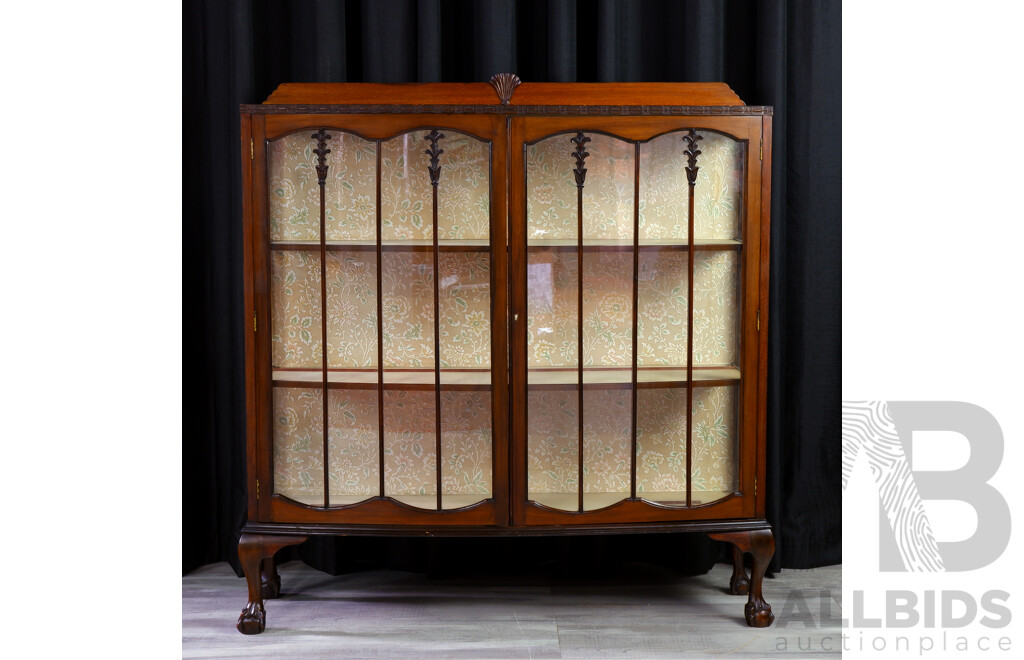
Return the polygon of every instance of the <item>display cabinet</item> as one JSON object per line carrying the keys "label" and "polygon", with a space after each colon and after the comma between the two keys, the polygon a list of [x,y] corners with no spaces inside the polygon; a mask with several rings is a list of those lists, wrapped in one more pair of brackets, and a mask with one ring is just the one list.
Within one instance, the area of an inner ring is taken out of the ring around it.
{"label": "display cabinet", "polygon": [[259,633],[265,626],[264,601],[281,590],[273,553],[317,534],[480,536],[700,531],[733,544],[732,592],[747,594],[746,622],[765,627],[774,620],[760,585],[775,545],[764,515],[767,272],[772,108],[747,106],[724,84],[530,84],[503,73],[486,84],[285,84],[262,104],[242,106],[246,315],[248,518],[238,547],[250,594],[237,626],[242,633]]}

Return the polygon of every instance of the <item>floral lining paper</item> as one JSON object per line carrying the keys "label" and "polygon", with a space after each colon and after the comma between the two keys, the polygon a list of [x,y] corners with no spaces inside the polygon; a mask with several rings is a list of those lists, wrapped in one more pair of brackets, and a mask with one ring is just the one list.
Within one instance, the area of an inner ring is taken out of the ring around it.
{"label": "floral lining paper", "polygon": [[[330,241],[376,241],[376,142],[332,130],[325,191],[326,305],[320,300],[319,195],[312,138],[303,130],[269,144],[269,218],[271,241],[272,360],[275,369],[320,371],[325,349],[329,370],[375,370],[378,365],[377,270],[375,250],[344,249]],[[431,251],[384,249],[381,266],[384,370],[434,370],[434,278],[439,282],[440,367],[455,369],[490,369],[490,262],[488,251],[440,251],[436,275]],[[577,240],[576,189],[568,135],[557,135],[527,147],[528,365],[531,370],[577,368],[577,254],[547,246]],[[629,368],[632,364],[633,251],[587,251],[583,255],[583,365],[592,368]],[[645,249],[639,255],[637,362],[640,367],[686,367],[688,252]],[[437,483],[434,392],[384,390],[384,494],[432,509]],[[328,392],[328,486],[332,505],[351,504],[379,494],[379,427],[378,391],[330,388]],[[313,506],[324,503],[323,389],[313,384],[273,388],[275,492]],[[677,502],[686,492],[686,388],[656,388],[637,391],[637,495],[657,501]],[[491,391],[444,391],[441,398],[441,494],[462,497],[463,504],[492,496]],[[579,398],[574,389],[528,393],[528,488],[533,500],[577,491]],[[697,251],[694,266],[694,367],[737,365],[739,356],[739,251]],[[490,238],[489,151],[486,142],[445,130],[438,196],[438,241]],[[383,241],[432,241],[431,195],[423,131],[381,141],[381,228]],[[632,393],[629,389],[587,389],[584,393],[584,494],[629,494]],[[591,133],[584,199],[584,239],[633,242],[634,144]],[[737,386],[697,387],[693,389],[693,501],[712,501],[736,489]],[[640,145],[640,240],[687,240],[688,190],[680,132],[661,136]],[[703,132],[695,205],[696,239],[741,239],[743,144],[714,132]],[[273,243],[309,241],[307,249],[275,249]],[[321,306],[327,309],[327,338],[321,334]]]}

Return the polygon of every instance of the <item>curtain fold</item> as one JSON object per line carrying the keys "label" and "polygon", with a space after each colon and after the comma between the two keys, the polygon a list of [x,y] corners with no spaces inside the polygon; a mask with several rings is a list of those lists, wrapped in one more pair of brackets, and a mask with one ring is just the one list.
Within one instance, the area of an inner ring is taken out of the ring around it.
{"label": "curtain fold", "polygon": [[[245,515],[245,417],[242,290],[241,197],[238,104],[260,102],[281,82],[376,82],[487,81],[494,72],[515,72],[525,81],[724,81],[750,105],[774,105],[768,416],[768,516],[776,532],[777,551],[772,568],[825,565],[841,561],[839,422],[841,366],[841,4],[817,0],[748,2],[741,0],[519,0],[353,0],[311,3],[185,0],[183,11],[183,182],[184,300],[183,571],[211,561],[230,561],[237,571],[236,543]],[[646,558],[677,566],[684,556],[698,571],[714,561],[716,548],[705,540],[643,535],[623,538],[465,540],[321,539],[290,551],[316,567],[336,574],[366,563],[444,571],[448,561],[471,561],[472,552],[505,557],[583,555],[597,561]]]}

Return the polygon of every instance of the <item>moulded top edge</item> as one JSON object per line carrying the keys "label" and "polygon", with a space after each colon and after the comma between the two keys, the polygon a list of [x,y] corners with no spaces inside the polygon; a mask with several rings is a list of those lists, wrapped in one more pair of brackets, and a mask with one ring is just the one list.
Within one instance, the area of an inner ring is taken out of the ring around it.
{"label": "moulded top edge", "polygon": [[394,105],[510,105],[514,106],[551,105],[605,106],[609,105],[642,106],[666,105],[681,106],[743,106],[743,101],[727,84],[719,82],[685,83],[640,82],[628,83],[555,83],[521,82],[514,74],[498,74],[488,83],[283,83],[266,99],[265,104],[335,105],[377,105],[383,100]]}
{"label": "moulded top edge", "polygon": [[251,114],[481,114],[514,115],[579,115],[602,116],[714,115],[737,116],[773,116],[773,106],[660,105],[509,105],[487,104],[483,105],[441,104],[427,105],[393,104],[240,104],[241,112]]}

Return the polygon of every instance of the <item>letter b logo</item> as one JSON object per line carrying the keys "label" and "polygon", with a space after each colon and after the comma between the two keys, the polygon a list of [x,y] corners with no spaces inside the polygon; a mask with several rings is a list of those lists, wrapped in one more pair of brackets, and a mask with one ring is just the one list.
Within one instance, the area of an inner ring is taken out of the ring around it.
{"label": "letter b logo", "polygon": [[[844,489],[858,453],[864,451],[879,491],[880,505],[880,570],[886,571],[966,571],[981,568],[993,562],[1004,552],[1010,537],[1011,518],[1006,500],[988,482],[1000,465],[1003,453],[1003,434],[995,418],[979,406],[962,402],[843,402],[843,483]],[[912,471],[912,434],[916,431],[952,431],[960,434],[969,442],[970,456],[965,466],[949,471]],[[936,542],[922,503],[925,500],[953,500],[965,502],[977,511],[978,529],[970,538],[956,542]]]}

